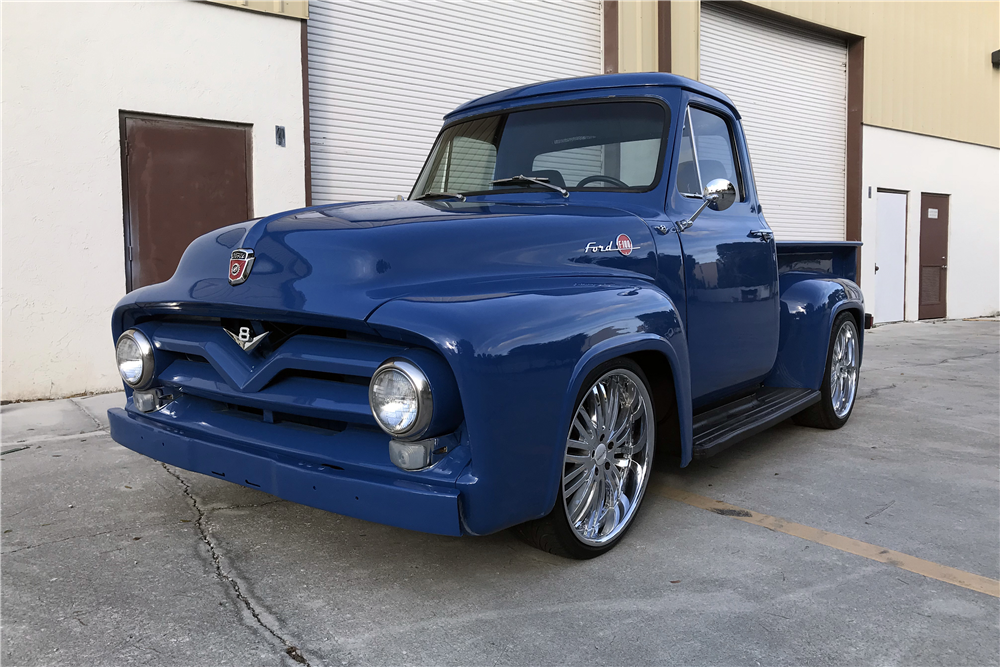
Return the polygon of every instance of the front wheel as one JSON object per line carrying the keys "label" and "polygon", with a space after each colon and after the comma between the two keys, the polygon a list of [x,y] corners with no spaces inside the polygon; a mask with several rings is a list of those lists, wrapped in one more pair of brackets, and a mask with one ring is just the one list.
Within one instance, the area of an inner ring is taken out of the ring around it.
{"label": "front wheel", "polygon": [[821,401],[794,417],[795,422],[803,425],[828,429],[839,429],[847,422],[853,410],[859,381],[860,359],[860,344],[857,326],[853,317],[848,313],[840,313],[834,322],[828,351],[827,364],[821,389]]}
{"label": "front wheel", "polygon": [[577,559],[589,559],[607,552],[620,541],[631,525],[643,497],[651,473],[655,439],[655,415],[647,381],[640,367],[630,359],[617,359],[601,365],[588,376],[578,397],[563,449],[564,461],[557,500],[548,516],[518,527],[519,535],[531,545],[554,554]]}

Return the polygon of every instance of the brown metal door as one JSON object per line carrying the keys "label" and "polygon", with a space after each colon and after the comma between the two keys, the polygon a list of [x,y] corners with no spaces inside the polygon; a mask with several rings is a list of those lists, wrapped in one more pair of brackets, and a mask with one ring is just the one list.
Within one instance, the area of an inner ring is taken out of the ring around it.
{"label": "brown metal door", "polygon": [[250,136],[249,127],[200,121],[166,118],[131,117],[123,114],[126,239],[126,269],[128,290],[167,280],[172,276],[183,252],[193,239],[214,229],[252,218]]}
{"label": "brown metal door", "polygon": [[944,318],[947,312],[946,296],[947,280],[949,196],[923,193],[921,197],[919,303],[919,319]]}

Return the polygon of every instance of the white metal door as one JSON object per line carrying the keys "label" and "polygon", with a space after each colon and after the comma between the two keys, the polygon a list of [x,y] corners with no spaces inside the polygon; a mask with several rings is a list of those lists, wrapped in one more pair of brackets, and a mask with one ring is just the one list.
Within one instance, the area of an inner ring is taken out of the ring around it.
{"label": "white metal door", "polygon": [[602,1],[593,0],[553,3],[517,2],[399,2],[354,2],[310,0],[308,26],[309,94],[313,203],[391,198],[408,195],[442,122],[443,115],[467,100],[511,87],[560,78],[600,74],[602,70]]}
{"label": "white metal door", "polygon": [[874,319],[875,323],[903,321],[904,317],[904,283],[907,194],[878,191],[877,196],[876,233],[876,249],[875,300]]}
{"label": "white metal door", "polygon": [[701,3],[700,80],[724,92],[738,106],[749,145],[755,179],[764,215],[779,240],[844,240],[846,232],[846,127],[847,48],[844,41],[765,19],[734,9],[730,3]]}

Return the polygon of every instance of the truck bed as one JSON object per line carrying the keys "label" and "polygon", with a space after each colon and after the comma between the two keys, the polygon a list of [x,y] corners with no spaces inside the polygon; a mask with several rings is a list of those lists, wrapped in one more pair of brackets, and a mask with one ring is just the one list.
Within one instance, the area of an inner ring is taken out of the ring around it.
{"label": "truck bed", "polygon": [[858,250],[863,243],[856,241],[828,242],[799,241],[776,241],[777,260],[779,276],[792,272],[798,272],[810,274],[824,274],[857,282]]}

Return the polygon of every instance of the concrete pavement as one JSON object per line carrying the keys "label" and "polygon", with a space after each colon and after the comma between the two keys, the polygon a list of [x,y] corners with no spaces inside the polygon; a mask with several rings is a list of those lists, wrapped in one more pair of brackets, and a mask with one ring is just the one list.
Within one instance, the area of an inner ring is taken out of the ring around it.
{"label": "concrete pavement", "polygon": [[[159,464],[115,444],[107,435],[105,409],[122,401],[122,394],[4,406],[2,413],[2,658],[5,665],[128,665],[557,664],[998,665],[1000,599],[650,494],[628,538],[609,555],[581,564],[532,550],[507,532],[483,538],[442,538],[371,524],[289,503],[259,492]],[[656,482],[995,579],[1000,578],[1000,327],[996,322],[946,322],[883,326],[868,334],[858,403],[850,423],[840,431],[818,431],[785,423],[712,459],[657,473]]]}

